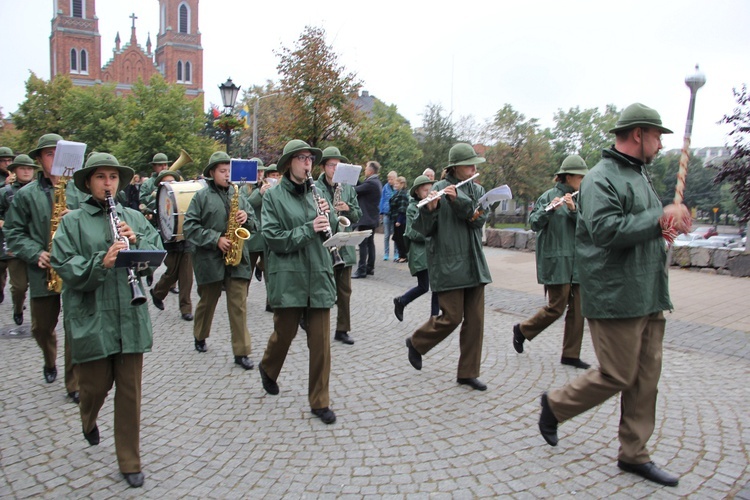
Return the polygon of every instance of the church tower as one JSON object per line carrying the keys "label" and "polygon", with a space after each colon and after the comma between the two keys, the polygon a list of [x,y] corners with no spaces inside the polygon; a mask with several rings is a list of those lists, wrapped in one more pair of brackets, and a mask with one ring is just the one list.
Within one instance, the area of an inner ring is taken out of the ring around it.
{"label": "church tower", "polygon": [[198,5],[200,0],[159,0],[160,20],[155,53],[155,60],[158,68],[167,82],[185,86],[185,92],[188,97],[203,98],[203,50],[201,44],[201,35],[198,28],[199,10]]}
{"label": "church tower", "polygon": [[95,12],[95,0],[54,0],[52,26],[50,38],[50,50],[51,78],[60,75],[69,75],[75,85],[92,85],[101,78],[101,50],[100,35],[98,31],[98,19]]}

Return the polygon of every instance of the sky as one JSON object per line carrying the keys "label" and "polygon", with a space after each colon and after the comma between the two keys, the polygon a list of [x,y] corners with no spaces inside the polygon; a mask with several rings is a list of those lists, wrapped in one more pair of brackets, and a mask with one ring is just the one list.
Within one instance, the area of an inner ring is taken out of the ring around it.
{"label": "sky", "polygon": [[[665,149],[682,147],[690,94],[683,81],[698,63],[708,82],[697,94],[692,146],[724,146],[728,129],[716,123],[736,105],[732,90],[750,81],[750,0],[631,0],[625,3],[600,0],[467,0],[460,2],[389,0],[367,3],[334,0],[267,2],[240,0],[202,0],[199,21],[204,57],[205,104],[221,103],[218,85],[229,77],[244,88],[278,79],[276,54],[282,46],[292,48],[307,24],[325,29],[328,42],[347,71],[356,73],[366,91],[397,109],[415,127],[420,126],[426,105],[439,104],[456,119],[469,115],[482,124],[508,103],[528,118],[537,118],[542,126],[554,126],[554,112],[575,107],[601,109],[613,103],[619,110],[636,101],[659,110],[664,124],[676,133],[663,139]],[[7,116],[24,100],[24,84],[31,72],[49,79],[49,39],[54,0],[0,0],[0,107]],[[158,23],[158,0],[98,1],[96,7],[102,43],[102,65],[109,58],[117,31],[124,42],[130,39],[131,13],[135,13],[138,42],[144,48],[149,31],[155,46]]]}

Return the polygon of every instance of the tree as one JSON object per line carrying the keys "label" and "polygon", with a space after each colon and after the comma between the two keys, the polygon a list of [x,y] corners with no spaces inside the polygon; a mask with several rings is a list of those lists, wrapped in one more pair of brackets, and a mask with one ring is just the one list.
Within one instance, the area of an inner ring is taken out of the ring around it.
{"label": "tree", "polygon": [[[409,180],[413,179],[423,171],[420,167],[419,163],[422,153],[414,136],[408,121],[398,113],[395,105],[386,106],[381,100],[376,100],[372,109],[372,115],[362,121],[357,132],[358,150],[346,155],[352,160],[357,159],[361,162],[371,159],[379,162],[386,171],[394,170]],[[385,176],[388,172],[381,172],[381,177]]]}
{"label": "tree", "polygon": [[747,87],[744,83],[740,90],[732,89],[737,103],[732,113],[724,116],[720,122],[734,127],[728,136],[733,142],[733,150],[731,156],[720,168],[714,180],[716,184],[727,180],[731,188],[734,200],[740,212],[740,223],[747,223],[750,219],[750,96]]}
{"label": "tree", "polygon": [[[684,193],[684,202],[688,207],[710,212],[712,208],[721,206],[721,193],[720,186],[713,183],[715,170],[704,167],[702,159],[691,157],[688,164],[688,171]],[[655,189],[664,205],[672,203],[674,197],[680,158],[679,154],[659,155],[648,168],[648,171]]]}
{"label": "tree", "polygon": [[593,167],[601,158],[601,150],[613,143],[613,137],[608,131],[614,127],[620,113],[614,105],[608,103],[603,114],[596,107],[582,110],[577,106],[567,111],[560,109],[554,115],[555,125],[553,131],[554,162],[559,166],[569,154],[578,154],[584,159],[589,167]]}
{"label": "tree", "polygon": [[276,54],[281,59],[276,69],[281,77],[279,87],[280,94],[274,103],[280,111],[278,119],[268,128],[281,143],[293,139],[301,139],[315,147],[326,141],[336,141],[344,137],[357,127],[363,116],[356,108],[352,96],[358,94],[361,84],[354,73],[347,73],[345,68],[338,63],[338,55],[334,53],[332,47],[325,44],[325,30],[307,25],[293,49],[284,47]]}
{"label": "tree", "polygon": [[121,118],[126,102],[116,94],[114,83],[89,87],[71,87],[63,98],[60,110],[61,118],[60,122],[63,137],[70,140],[87,143],[87,152],[97,151],[111,152],[122,137],[124,131]]}
{"label": "tree", "polygon": [[443,116],[444,109],[438,104],[429,104],[424,111],[422,128],[417,131],[417,138],[422,154],[422,158],[419,162],[419,172],[431,167],[436,173],[438,179],[442,170],[447,164],[449,151],[452,146],[458,142],[456,136],[453,124],[449,116]]}
{"label": "tree", "polygon": [[32,72],[26,83],[26,100],[21,103],[17,112],[12,114],[15,126],[21,131],[20,140],[15,149],[22,151],[28,151],[34,148],[39,138],[46,133],[55,133],[65,136],[63,120],[63,100],[72,88],[72,81],[67,76],[60,76],[48,81],[38,77]]}

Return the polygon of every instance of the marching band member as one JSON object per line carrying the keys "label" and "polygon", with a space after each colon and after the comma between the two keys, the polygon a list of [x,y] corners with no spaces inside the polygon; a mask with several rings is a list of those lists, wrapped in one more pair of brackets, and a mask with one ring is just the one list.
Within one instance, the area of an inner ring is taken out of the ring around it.
{"label": "marching band member", "polygon": [[[191,294],[193,282],[192,250],[187,240],[164,242],[163,246],[168,252],[164,262],[166,269],[159,280],[150,291],[153,303],[159,310],[165,310],[164,300],[175,283],[179,282],[179,306],[182,319],[186,321],[193,321]],[[155,178],[155,186],[159,187],[162,183],[179,181],[183,180],[178,172],[164,170]]]}
{"label": "marching band member", "polygon": [[481,391],[486,390],[486,385],[479,380],[484,328],[484,286],[492,281],[482,248],[482,227],[486,219],[486,213],[472,221],[479,198],[484,195],[484,190],[479,184],[467,182],[457,189],[455,185],[460,181],[467,180],[476,173],[477,165],[486,162],[484,158],[478,156],[470,144],[458,143],[450,149],[445,179],[433,184],[433,190],[444,190],[445,198],[438,197],[421,208],[414,222],[414,228],[426,237],[428,266],[430,270],[430,285],[438,297],[441,315],[430,319],[419,328],[406,341],[409,361],[415,369],[421,370],[423,356],[448,336],[460,325],[460,355],[457,373],[457,382]]}
{"label": "marching band member", "polygon": [[[18,325],[23,324],[23,312],[28,286],[28,275],[26,263],[9,252],[3,242],[1,251],[2,255],[2,262],[6,264],[10,278],[10,286],[13,305],[13,321]],[[6,214],[18,190],[32,181],[37,168],[36,163],[27,155],[21,154],[8,167],[15,177],[15,181],[5,186],[0,193],[0,228],[3,227]]]}
{"label": "marching band member", "polygon": [[277,381],[292,341],[296,335],[300,320],[305,313],[307,325],[306,331],[309,356],[308,398],[312,413],[328,425],[336,422],[336,414],[329,408],[330,344],[330,310],[334,303],[336,294],[331,254],[321,241],[321,234],[336,226],[336,220],[323,197],[317,207],[306,181],[309,171],[322,157],[322,151],[300,140],[292,140],[286,144],[277,166],[283,176],[278,185],[265,194],[262,208],[263,236],[267,246],[268,295],[274,314],[274,330],[270,337],[259,368],[263,387],[268,394],[275,395],[279,393]]}
{"label": "marching band member", "polygon": [[[348,159],[341,154],[337,147],[329,147],[323,150],[320,165],[324,168],[316,183],[319,191],[325,198],[328,203],[329,207],[333,207],[336,213],[347,218],[353,225],[361,218],[361,211],[358,204],[356,191],[353,186],[344,184],[334,185],[333,178],[337,165],[341,162],[349,163]],[[351,330],[350,311],[350,302],[352,291],[352,284],[351,279],[352,267],[356,262],[356,249],[352,246],[344,246],[338,250],[346,266],[334,269],[337,295],[336,303],[337,307],[337,318],[334,339],[350,346],[354,341],[349,334]],[[340,200],[335,204],[337,188],[339,192]],[[339,228],[345,231],[352,231],[351,225],[347,228]]]}
{"label": "marching band member", "polygon": [[[12,175],[8,167],[13,163],[15,156],[11,148],[7,147],[0,147],[0,188],[5,185],[11,184],[12,180]],[[0,303],[4,302],[4,291],[8,273],[6,260],[0,260]],[[4,245],[4,239],[0,225],[0,245]]]}
{"label": "marching band member", "polygon": [[[429,276],[427,263],[426,242],[425,237],[414,229],[414,222],[419,213],[418,202],[426,197],[435,182],[426,175],[420,175],[415,180],[409,193],[411,198],[407,210],[405,236],[409,240],[408,263],[411,275],[417,277],[417,286],[410,289],[401,296],[393,298],[394,306],[394,314],[399,321],[403,321],[404,308],[411,302],[429,291]],[[439,316],[439,307],[437,294],[432,293],[431,304],[431,316]]]}
{"label": "marching band member", "polygon": [[158,175],[169,167],[169,161],[167,155],[163,153],[156,153],[153,157],[151,163],[153,171],[152,175],[148,178],[143,180],[140,186],[140,209],[153,224],[155,224],[153,217],[155,206],[156,191],[159,185],[155,182]]}
{"label": "marching band member", "polygon": [[[113,384],[116,388],[114,400],[114,441],[119,468],[130,487],[141,487],[144,480],[140,458],[140,423],[143,353],[151,350],[153,338],[148,307],[129,305],[132,297],[127,268],[113,268],[117,254],[128,246],[115,238],[105,199],[108,191],[112,197],[129,182],[134,173],[131,168],[120,165],[115,157],[107,153],[92,153],[85,166],[74,174],[74,181],[80,190],[91,195],[80,207],[63,218],[55,235],[51,258],[52,265],[64,280],[63,296],[64,322],[70,326],[73,360],[78,366],[80,389],[80,411],[84,436],[89,445],[97,445],[100,440],[97,417]],[[118,205],[116,209],[120,222],[119,235],[128,239],[130,248],[152,250],[163,249],[158,234],[140,212]]]}
{"label": "marching band member", "polygon": [[[51,236],[52,214],[58,211],[60,220],[68,213],[69,209],[78,207],[77,200],[66,198],[67,206],[55,206],[55,188],[59,179],[51,174],[57,143],[63,138],[56,134],[44,134],[38,141],[36,148],[29,153],[29,157],[38,161],[42,168],[36,179],[17,192],[7,214],[3,228],[9,250],[19,258],[26,262],[30,291],[31,332],[42,351],[44,359],[43,374],[47,383],[53,383],[57,377],[56,359],[57,355],[57,338],[55,329],[60,311],[60,295],[58,291],[48,289],[47,277],[50,266],[50,254],[48,250]],[[79,402],[78,382],[75,368],[71,361],[70,343],[67,330],[64,352],[65,364],[65,384],[68,395],[75,404]]]}
{"label": "marching band member", "polygon": [[[262,202],[262,196],[270,186],[268,183],[263,181],[265,167],[262,161],[258,158],[252,158],[250,159],[258,162],[258,180],[254,187],[250,184],[245,184],[241,194],[246,198],[248,205],[252,208],[258,227],[258,233],[260,233],[262,225],[260,217]],[[262,277],[264,269],[263,255],[264,247],[263,239],[262,238],[251,238],[247,243],[250,258],[251,270],[251,276],[255,275],[259,282]]]}
{"label": "marching band member", "polygon": [[[194,248],[194,269],[199,301],[195,312],[194,335],[194,346],[197,351],[203,353],[207,351],[206,340],[209,336],[216,306],[223,288],[225,290],[235,364],[246,370],[253,369],[254,363],[248,356],[251,352],[251,339],[247,324],[247,298],[250,275],[249,252],[245,246],[240,264],[235,266],[225,264],[225,255],[233,244],[226,236],[229,217],[233,216],[238,224],[250,231],[256,229],[254,215],[248,213],[245,199],[236,191],[237,187],[230,184],[230,158],[225,152],[215,152],[211,156],[203,174],[207,181],[207,186],[194,194],[184,219],[183,228],[186,239]],[[232,206],[235,199],[237,203],[236,211]]]}
{"label": "marching band member", "polygon": [[[580,359],[584,328],[584,321],[581,311],[580,293],[575,256],[575,236],[577,216],[576,203],[572,196],[579,188],[582,180],[588,171],[585,161],[579,155],[570,155],[563,162],[555,176],[557,185],[540,196],[529,219],[531,229],[537,232],[536,252],[537,276],[539,284],[543,284],[549,302],[532,317],[521,323],[513,325],[513,346],[518,353],[522,353],[524,349],[523,344],[525,340],[532,340],[566,312],[561,363],[583,369],[587,369],[591,366]],[[561,202],[555,205],[548,210],[549,204]]]}

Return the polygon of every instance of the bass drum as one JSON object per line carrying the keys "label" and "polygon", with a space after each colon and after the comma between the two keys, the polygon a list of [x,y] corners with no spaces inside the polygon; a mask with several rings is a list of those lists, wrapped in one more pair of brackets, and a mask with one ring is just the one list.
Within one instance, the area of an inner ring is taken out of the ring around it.
{"label": "bass drum", "polygon": [[196,192],[204,188],[207,183],[203,180],[192,180],[190,181],[163,183],[158,187],[156,204],[158,229],[164,243],[184,241],[183,226],[184,218],[190,203]]}

